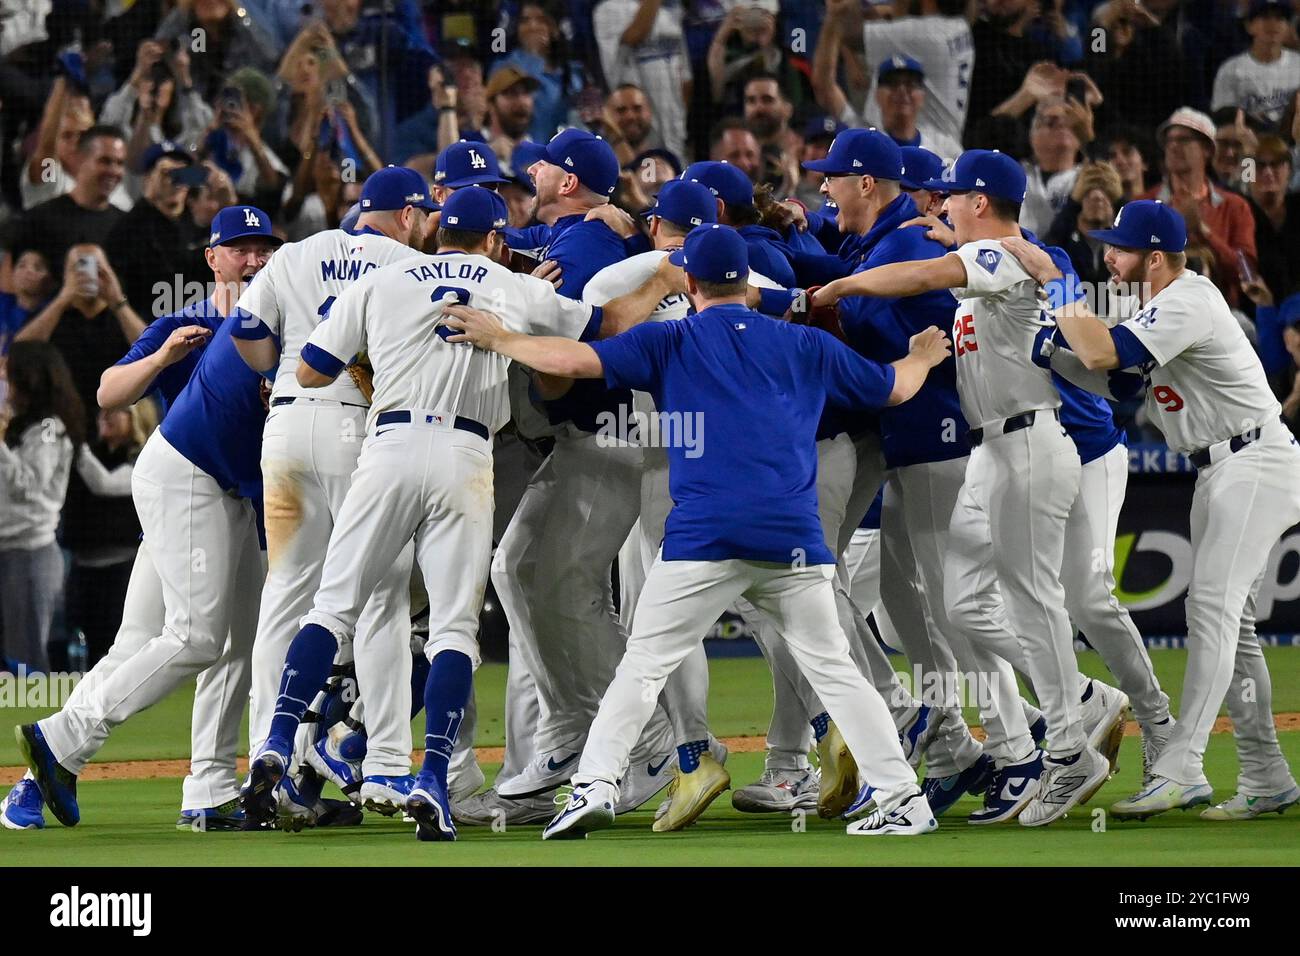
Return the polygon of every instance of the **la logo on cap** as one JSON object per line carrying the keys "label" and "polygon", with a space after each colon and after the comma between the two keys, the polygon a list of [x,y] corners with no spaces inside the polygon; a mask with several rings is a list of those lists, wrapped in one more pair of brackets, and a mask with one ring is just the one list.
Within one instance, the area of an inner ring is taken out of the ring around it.
{"label": "la logo on cap", "polygon": [[1116,214],[1113,225],[1115,227],[1119,227],[1121,222],[1121,218],[1123,209],[1121,208]]}
{"label": "la logo on cap", "polygon": [[248,208],[244,208],[245,224],[247,226],[260,228],[261,225],[260,220],[254,212]]}

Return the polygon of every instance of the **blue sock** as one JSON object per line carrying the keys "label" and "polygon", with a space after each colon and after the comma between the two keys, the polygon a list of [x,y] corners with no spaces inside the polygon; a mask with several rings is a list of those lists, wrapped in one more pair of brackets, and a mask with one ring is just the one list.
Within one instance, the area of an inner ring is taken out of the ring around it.
{"label": "blue sock", "polygon": [[430,667],[424,693],[424,703],[426,720],[425,757],[421,773],[431,773],[445,790],[447,782],[448,764],[471,691],[473,668],[469,657],[457,651],[444,651],[436,655]]}
{"label": "blue sock", "polygon": [[679,766],[682,773],[689,773],[699,768],[699,757],[709,749],[708,739],[689,742],[678,746]]}
{"label": "blue sock", "polygon": [[309,624],[301,629],[289,646],[283,671],[268,738],[276,738],[291,745],[300,722],[311,701],[323,687],[330,674],[332,663],[339,646],[335,638],[324,626]]}
{"label": "blue sock", "polygon": [[830,719],[827,712],[822,712],[811,719],[810,722],[814,733],[815,741],[819,742],[828,733]]}
{"label": "blue sock", "polygon": [[411,718],[416,717],[425,706],[424,700],[428,676],[431,666],[426,656],[422,653],[414,656],[412,661],[411,690],[412,701],[411,708]]}

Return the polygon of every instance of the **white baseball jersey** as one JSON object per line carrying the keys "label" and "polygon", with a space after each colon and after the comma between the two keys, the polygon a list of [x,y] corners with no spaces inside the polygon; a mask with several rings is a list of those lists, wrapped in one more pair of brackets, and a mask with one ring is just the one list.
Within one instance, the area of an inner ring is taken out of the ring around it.
{"label": "white baseball jersey", "polygon": [[966,266],[966,287],[951,290],[959,300],[952,336],[957,363],[958,388],[963,414],[973,429],[1031,410],[1059,408],[1061,400],[1048,368],[1035,362],[1056,323],[1043,309],[1037,294],[1037,285],[1015,258],[1006,253],[995,238],[966,243],[954,252]]}
{"label": "white baseball jersey", "polygon": [[1219,68],[1214,81],[1211,105],[1212,112],[1227,107],[1238,107],[1251,114],[1262,117],[1272,123],[1279,123],[1296,92],[1300,89],[1300,53],[1283,48],[1278,59],[1270,63],[1259,62],[1247,51],[1225,60]]}
{"label": "white baseball jersey", "polygon": [[906,17],[891,21],[871,21],[864,24],[865,55],[873,78],[872,92],[868,94],[863,112],[865,119],[873,125],[880,126],[880,112],[874,96],[874,74],[881,62],[900,53],[915,57],[925,69],[923,84],[927,94],[918,121],[957,142],[961,143],[969,101],[969,86],[975,55],[971,28],[963,16]]}
{"label": "white baseball jersey", "polygon": [[[281,357],[272,390],[272,399],[288,396],[326,398],[364,407],[368,402],[348,375],[341,375],[337,381],[321,389],[305,389],[297,383],[296,372],[300,351],[311,334],[330,312],[338,296],[358,279],[390,263],[422,254],[396,240],[373,233],[354,235],[338,229],[318,233],[300,242],[284,244],[243,292],[237,306],[261,320],[280,339]],[[341,357],[347,362],[355,354],[350,352]]]}
{"label": "white baseball jersey", "polygon": [[369,426],[378,412],[406,409],[423,409],[465,416],[497,431],[509,421],[507,375],[508,357],[445,341],[444,335],[456,334],[440,323],[444,305],[458,303],[491,311],[512,331],[579,339],[596,314],[591,306],[560,296],[549,282],[508,270],[484,256],[457,252],[423,255],[371,272],[340,295],[330,311],[329,321],[319,324],[308,341],[343,362],[364,349],[375,372]]}
{"label": "white baseball jersey", "polygon": [[1200,450],[1278,418],[1281,409],[1269,386],[1259,359],[1212,280],[1185,270],[1178,278],[1147,302],[1145,309],[1120,325],[1134,334],[1156,361],[1143,368],[1148,380],[1146,410],[1151,419],[1157,423],[1171,448],[1185,453]]}

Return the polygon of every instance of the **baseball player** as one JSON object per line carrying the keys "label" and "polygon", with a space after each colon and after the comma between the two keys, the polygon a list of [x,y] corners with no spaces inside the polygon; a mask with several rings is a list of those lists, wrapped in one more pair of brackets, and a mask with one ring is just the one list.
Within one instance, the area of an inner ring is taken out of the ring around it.
{"label": "baseball player", "polygon": [[[131,641],[115,659],[83,681],[84,695],[53,716],[15,729],[19,746],[46,803],[59,821],[69,827],[79,822],[75,779],[117,725],[163,698],[190,677],[200,673],[193,728],[193,773],[185,780],[181,826],[232,830],[243,824],[232,804],[239,790],[234,765],[240,720],[248,687],[252,629],[237,609],[256,600],[264,573],[255,506],[261,494],[258,460],[263,409],[259,377],[244,365],[231,342],[232,317],[212,330],[211,318],[231,313],[239,289],[263,267],[278,243],[267,214],[253,206],[223,208],[214,219],[207,259],[218,281],[211,299],[180,315],[196,322],[176,327],[169,316],[155,336],[129,353],[115,383],[118,401],[143,394],[163,362],[210,339],[159,429],[150,436],[133,469],[132,491],[144,536],[143,549],[160,582],[164,611],[159,629],[133,649],[138,630],[128,630]],[[127,607],[145,608],[148,579],[141,573]],[[185,365],[178,361],[165,371],[159,389],[173,388]],[[143,354],[161,339],[168,343],[149,358]]]}
{"label": "baseball player", "polygon": [[508,181],[500,175],[499,163],[491,148],[483,143],[461,140],[448,146],[436,157],[432,191],[433,200],[440,205],[456,189],[477,185],[494,190]]}
{"label": "baseball player", "polygon": [[1012,811],[1022,825],[1039,826],[1052,822],[1095,793],[1109,776],[1110,763],[1089,744],[1078,699],[1079,676],[1060,575],[1066,522],[1079,488],[1080,456],[1059,423],[1060,397],[1048,369],[1036,361],[1055,324],[1041,309],[1032,279],[995,240],[1020,234],[1016,219],[1025,188],[1025,173],[1013,159],[995,151],[971,150],[962,155],[941,181],[926,184],[949,192],[948,209],[960,247],[940,258],[879,266],[819,290],[813,301],[834,301],[846,294],[898,297],[950,288],[959,299],[954,330],[958,389],[972,447],[961,492],[951,517],[944,573],[945,606],[951,617],[965,595],[957,587],[963,550],[981,548],[986,537],[992,540],[992,557],[1011,626],[1046,716],[1050,735],[1041,767],[1018,700],[1012,707],[1004,671],[995,685],[999,690],[998,716],[1008,724],[1007,760],[1017,763],[1015,794],[1021,796],[1037,781],[1033,797]]}
{"label": "baseball player", "polygon": [[[936,328],[919,337],[913,354],[890,369],[869,364],[820,331],[773,321],[745,307],[748,254],[743,239],[727,226],[699,226],[670,258],[685,267],[695,317],[676,322],[652,323],[598,347],[510,333],[489,314],[459,310],[457,323],[477,345],[553,374],[594,377],[650,391],[661,414],[698,417],[709,431],[703,454],[691,458],[683,441],[669,447],[674,508],[667,521],[663,547],[648,576],[626,652],[593,724],[566,805],[544,832],[544,838],[575,837],[611,824],[631,746],[650,716],[668,673],[699,643],[704,627],[737,598],[745,595],[773,620],[875,786],[877,811],[848,829],[865,835],[927,833],[937,827],[898,744],[887,707],[850,660],[846,640],[838,626],[830,581],[835,560],[824,541],[814,493],[815,426],[829,395],[846,406],[903,401],[915,392],[929,369],[946,355],[946,340]],[[763,444],[753,446],[751,422],[771,422]]]}
{"label": "baseball player", "polygon": [[[250,716],[250,752],[257,753],[267,735],[287,646],[318,587],[327,543],[340,510],[364,440],[369,384],[348,374],[323,389],[302,388],[295,375],[301,349],[341,293],[365,274],[419,253],[429,213],[436,210],[421,174],[403,167],[387,167],[369,176],[363,187],[356,235],[330,229],[283,247],[238,303],[243,322],[233,331],[239,351],[251,367],[274,378],[262,446],[262,470],[265,489],[269,565],[259,617]],[[401,809],[411,784],[409,583],[411,551],[400,553],[358,620],[355,665],[365,732],[360,781],[338,759],[340,742],[327,754],[328,741],[320,741],[311,762],[333,772],[330,776],[361,804],[388,814]]]}
{"label": "baseball player", "polygon": [[1203,771],[1203,755],[1213,723],[1226,694],[1241,764],[1237,794],[1201,814],[1211,820],[1242,820],[1285,809],[1300,800],[1300,793],[1279,747],[1271,711],[1271,681],[1254,630],[1254,600],[1272,545],[1283,531],[1300,519],[1300,447],[1286,428],[1257,356],[1213,283],[1185,268],[1186,225],[1177,211],[1156,201],[1135,201],[1119,210],[1113,228],[1091,234],[1107,244],[1106,261],[1113,279],[1137,293],[1139,312],[1111,329],[1063,286],[1057,266],[1022,240],[1004,244],[1048,290],[1053,314],[1074,355],[1090,370],[1139,368],[1147,383],[1146,409],[1173,449],[1187,453],[1198,470],[1191,515],[1194,564],[1187,602],[1188,658],[1179,722],[1161,749],[1141,792],[1111,807],[1120,818],[1137,818],[1211,802],[1212,790]]}
{"label": "baseball player", "polygon": [[645,318],[663,294],[657,288],[632,294],[600,310],[561,296],[546,281],[512,273],[493,261],[501,251],[507,212],[503,200],[489,189],[457,189],[444,206],[438,234],[439,254],[405,260],[367,275],[337,299],[329,321],[318,326],[302,349],[296,377],[303,388],[327,387],[343,370],[347,358],[365,350],[375,369],[375,392],[367,424],[369,432],[327,550],[320,588],[287,652],[268,737],[251,764],[245,807],[256,801],[271,811],[308,698],[324,680],[339,643],[349,641],[365,598],[413,538],[430,603],[426,656],[431,664],[425,689],[426,757],[406,804],[422,840],[454,840],[455,832],[446,790],[447,766],[459,729],[478,657],[476,634],[490,557],[492,508],[491,435],[507,422],[506,359],[448,345],[442,321],[452,303],[484,303],[502,310],[515,328],[551,330],[570,336],[612,334]]}

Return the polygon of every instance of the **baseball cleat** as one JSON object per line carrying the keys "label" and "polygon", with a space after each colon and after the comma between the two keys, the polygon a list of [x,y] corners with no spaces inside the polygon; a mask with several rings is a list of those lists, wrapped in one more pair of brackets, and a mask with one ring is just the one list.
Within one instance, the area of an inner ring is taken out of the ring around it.
{"label": "baseball cleat", "polygon": [[309,769],[296,779],[293,775],[285,775],[276,793],[277,797],[275,825],[277,829],[288,832],[299,832],[306,827],[315,826],[317,815],[316,809],[322,786],[322,779]]}
{"label": "baseball cleat", "polygon": [[249,775],[241,791],[239,799],[247,821],[258,826],[272,826],[277,816],[277,803],[276,790],[286,773],[286,759],[281,749],[272,746],[269,739],[259,754],[250,762]]}
{"label": "baseball cleat", "polygon": [[417,839],[426,842],[451,842],[456,840],[457,836],[448,798],[441,784],[431,773],[422,773],[414,783],[405,802],[405,812],[417,823]]}
{"label": "baseball cleat", "polygon": [[1047,825],[1065,816],[1070,809],[1087,802],[1109,778],[1110,766],[1104,757],[1091,747],[1085,747],[1081,752],[1066,758],[1057,758],[1047,755],[1043,761],[1043,771],[1037,791],[1016,818],[1021,825],[1032,827]]}
{"label": "baseball cleat", "polygon": [[[709,752],[719,764],[725,766],[729,753],[725,745],[715,737],[709,736]],[[656,809],[654,819],[658,821],[668,814],[672,806],[674,790],[670,788],[668,793]],[[672,773],[676,773],[679,768],[674,766]]]}
{"label": "baseball cleat", "polygon": [[371,775],[365,777],[359,791],[359,802],[364,809],[373,811],[385,816],[391,816],[408,806],[408,798],[412,793],[417,780],[414,775],[408,774],[404,776]]}
{"label": "baseball cleat", "polygon": [[848,824],[846,831],[849,835],[880,836],[884,835],[911,836],[923,835],[938,830],[938,823],[923,794],[918,793],[909,797],[901,804],[892,810],[886,811],[876,808],[864,819]]}
{"label": "baseball cleat", "polygon": [[522,826],[547,822],[555,815],[554,799],[546,796],[511,800],[503,798],[493,789],[452,803],[452,817],[458,823],[470,826]]}
{"label": "baseball cleat", "polygon": [[846,820],[853,820],[875,811],[876,807],[875,799],[876,789],[868,785],[864,785],[848,808],[842,813],[842,818]]}
{"label": "baseball cleat", "polygon": [[454,768],[449,768],[448,787],[448,795],[453,804],[473,796],[486,783],[486,777],[476,760],[471,760],[468,766],[458,771]]}
{"label": "baseball cleat", "polygon": [[197,832],[218,831],[216,832],[243,831],[245,823],[245,815],[236,798],[214,807],[194,809],[183,809],[176,823],[176,830]]}
{"label": "baseball cleat", "polygon": [[1280,815],[1287,809],[1300,802],[1300,787],[1293,787],[1288,790],[1271,796],[1249,796],[1239,793],[1229,800],[1202,811],[1200,815],[1202,819],[1214,821],[1237,821],[1253,819],[1268,813],[1276,813]]}
{"label": "baseball cleat", "polygon": [[935,816],[939,817],[948,810],[965,795],[978,795],[984,792],[996,771],[995,763],[988,755],[980,754],[976,761],[969,767],[956,774],[943,777],[926,777],[921,784],[921,789]]}
{"label": "baseball cleat", "polygon": [[1110,809],[1111,814],[1121,820],[1135,819],[1140,821],[1175,808],[1186,810],[1199,805],[1209,805],[1212,801],[1212,787],[1207,784],[1184,785],[1161,776],[1153,776],[1141,791],[1130,797],[1113,804]]}
{"label": "baseball cleat", "polygon": [[66,827],[76,826],[79,821],[79,807],[77,801],[77,776],[60,765],[50,749],[38,724],[15,726],[15,737],[20,752],[30,771],[42,798],[57,820]]}
{"label": "baseball cleat", "polygon": [[543,839],[568,839],[585,838],[589,832],[610,827],[615,820],[615,806],[618,800],[617,787],[601,779],[584,783],[575,783],[572,792],[565,795],[562,809],[543,830]]}
{"label": "baseball cleat", "polygon": [[913,769],[918,766],[926,750],[938,734],[943,722],[943,713],[922,703],[908,723],[899,733],[899,739],[904,755]]}
{"label": "baseball cleat", "polygon": [[683,829],[700,817],[714,799],[730,786],[730,776],[719,761],[710,753],[701,754],[698,767],[690,773],[683,773],[679,767],[674,768],[668,795],[670,803],[668,811],[654,821],[652,828],[654,832],[669,832]]}
{"label": "baseball cleat", "polygon": [[1024,761],[997,769],[991,778],[985,791],[983,807],[969,815],[967,822],[973,825],[985,825],[1008,821],[1017,817],[1038,791],[1044,771],[1044,753],[1040,750],[1035,750],[1031,757]]}
{"label": "baseball cleat", "polygon": [[790,812],[797,809],[812,810],[816,809],[820,783],[817,771],[812,768],[799,769],[766,769],[758,781],[733,792],[732,805],[738,811],[750,813]]}
{"label": "baseball cleat", "polygon": [[1082,678],[1081,709],[1081,719],[1085,730],[1088,734],[1088,746],[1098,751],[1107,759],[1111,776],[1118,770],[1117,760],[1124,733],[1125,717],[1129,707],[1129,698],[1121,691],[1096,679]]}
{"label": "baseball cleat", "polygon": [[363,782],[362,763],[365,753],[365,737],[353,731],[336,742],[331,734],[324,736],[305,752],[304,762],[320,777],[332,783],[349,799],[354,799]]}
{"label": "baseball cleat", "polygon": [[12,830],[39,829],[45,826],[43,812],[44,802],[36,782],[30,776],[19,780],[0,803],[0,825]]}
{"label": "baseball cleat", "polygon": [[1167,743],[1176,725],[1175,719],[1171,715],[1163,721],[1158,723],[1141,723],[1141,731],[1143,755],[1143,775],[1142,780],[1144,787],[1152,778],[1155,765],[1160,755]]}
{"label": "baseball cleat", "polygon": [[819,816],[829,819],[840,816],[854,801],[860,790],[857,765],[836,725],[832,721],[817,748],[820,767],[820,783],[817,809]]}
{"label": "baseball cleat", "polygon": [[671,737],[665,733],[663,740],[656,741],[652,747],[635,750],[630,757],[627,771],[619,783],[620,799],[615,812],[621,814],[631,812],[645,804],[670,784],[678,759],[677,749],[671,742]]}
{"label": "baseball cleat", "polygon": [[566,783],[576,770],[580,749],[566,748],[539,755],[518,775],[497,789],[501,796],[513,799],[535,796],[552,791]]}
{"label": "baseball cleat", "polygon": [[340,800],[325,798],[321,798],[315,807],[316,815],[314,824],[315,828],[340,827],[352,827],[361,825],[363,821],[363,812],[349,800]]}

